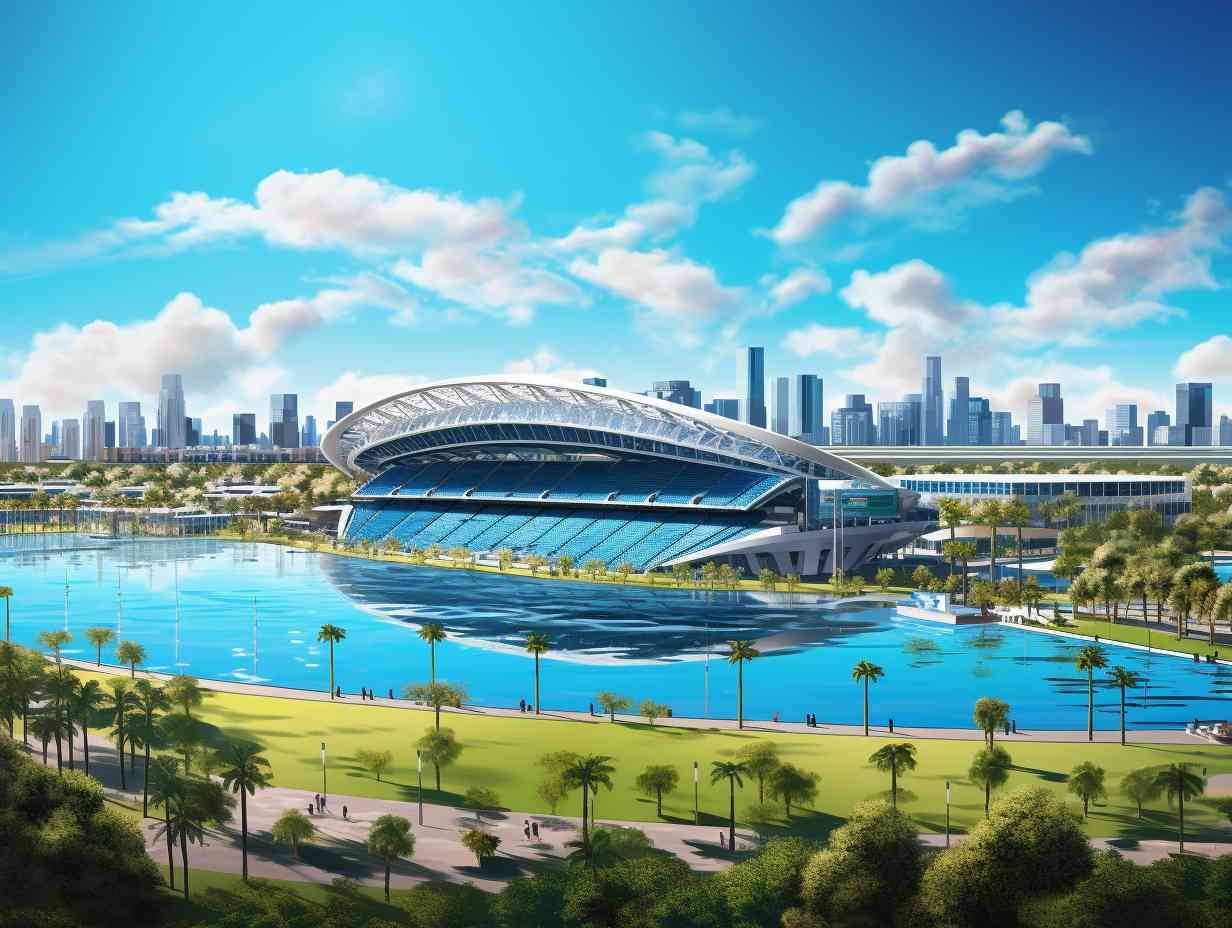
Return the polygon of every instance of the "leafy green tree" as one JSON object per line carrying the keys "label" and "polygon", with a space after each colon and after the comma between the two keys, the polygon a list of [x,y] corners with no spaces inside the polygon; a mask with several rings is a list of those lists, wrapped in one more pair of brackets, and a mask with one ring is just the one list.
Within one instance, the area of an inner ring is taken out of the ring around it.
{"label": "leafy green tree", "polygon": [[768,778],[769,793],[771,797],[783,801],[787,819],[791,821],[793,804],[801,804],[814,801],[820,777],[811,771],[805,771],[793,764],[783,763],[778,766]]}
{"label": "leafy green tree", "polygon": [[429,728],[416,743],[416,747],[424,759],[434,766],[436,790],[439,794],[441,790],[441,769],[454,763],[462,753],[463,746],[457,739],[451,728]]}
{"label": "leafy green tree", "polygon": [[662,817],[662,800],[664,793],[670,794],[676,790],[679,782],[679,775],[677,769],[668,765],[649,765],[636,777],[635,785],[644,796],[656,798],[656,815]]}
{"label": "leafy green tree", "polygon": [[997,698],[989,697],[983,697],[977,700],[973,712],[973,719],[977,727],[984,731],[987,744],[991,747],[995,742],[995,734],[997,730],[1005,725],[1009,718],[1010,708],[1009,704]]}
{"label": "leafy green tree", "polygon": [[381,858],[384,864],[384,888],[386,904],[390,901],[390,876],[392,863],[395,859],[412,857],[415,845],[415,837],[411,830],[411,823],[404,817],[387,814],[379,817],[370,828],[367,844],[369,852]]}
{"label": "leafy green tree", "polygon": [[886,744],[869,756],[869,762],[879,770],[890,773],[891,779],[891,807],[896,809],[898,777],[901,771],[914,770],[917,765],[915,744],[907,742]]}
{"label": "leafy green tree", "polygon": [[259,746],[248,742],[229,742],[219,753],[216,773],[221,777],[223,788],[239,795],[241,816],[242,879],[246,882],[248,878],[247,851],[247,824],[246,799],[248,795],[255,795],[256,790],[271,785],[272,775],[268,759],[261,755]]}
{"label": "leafy green tree", "polygon": [[1079,764],[1074,767],[1068,779],[1067,785],[1068,791],[1079,797],[1083,804],[1083,812],[1084,820],[1088,815],[1090,802],[1107,797],[1105,785],[1106,770],[1093,763],[1088,761]]}
{"label": "leafy green tree", "polygon": [[435,728],[440,729],[440,711],[442,707],[460,708],[470,698],[464,685],[441,682],[425,684],[411,684],[404,688],[403,695],[405,699],[425,704],[433,708],[435,715]]}
{"label": "leafy green tree", "polygon": [[1023,587],[1023,529],[1030,524],[1031,516],[1031,511],[1029,507],[1021,498],[1016,497],[1002,504],[1001,513],[1004,523],[1014,528],[1016,532],[1017,576],[1017,584],[1020,592]]}
{"label": "leafy green tree", "polygon": [[425,624],[419,629],[418,636],[430,646],[430,683],[434,685],[436,681],[436,666],[435,653],[437,643],[447,640],[447,633],[442,623],[430,622]]}
{"label": "leafy green tree", "polygon": [[165,828],[169,829],[173,842],[178,841],[181,854],[183,893],[185,899],[189,899],[189,880],[188,847],[194,843],[204,846],[207,828],[225,823],[229,819],[232,802],[217,782],[178,775],[163,798],[166,810]]}
{"label": "leafy green tree", "polygon": [[1126,774],[1120,782],[1120,790],[1137,805],[1138,819],[1143,818],[1143,807],[1145,803],[1158,799],[1162,794],[1162,789],[1157,780],[1158,768],[1152,767],[1134,769]]}
{"label": "leafy green tree", "polygon": [[863,684],[864,736],[869,736],[869,684],[877,681],[884,677],[885,673],[883,668],[866,660],[861,660],[855,666],[852,671],[851,677],[854,682]]}
{"label": "leafy green tree", "polygon": [[175,676],[165,684],[164,689],[165,694],[172,705],[182,709],[186,716],[191,716],[192,710],[202,705],[208,693],[200,687],[199,682],[194,676],[181,674]]}
{"label": "leafy green tree", "polygon": [[565,846],[576,849],[567,856],[571,862],[587,863],[592,872],[600,868],[611,867],[622,861],[649,855],[655,853],[653,846],[643,831],[633,827],[605,826],[593,828],[587,842],[578,839],[567,842]]}
{"label": "leafy green tree", "polygon": [[1173,763],[1156,772],[1155,783],[1167,797],[1170,804],[1175,800],[1178,805],[1178,840],[1180,853],[1184,854],[1184,810],[1185,802],[1201,796],[1206,790],[1206,778],[1190,770],[1188,764]]}
{"label": "leafy green tree", "polygon": [[332,624],[327,623],[321,626],[317,635],[317,642],[329,642],[329,674],[330,682],[329,687],[330,699],[334,699],[336,690],[335,677],[335,645],[346,639],[346,630]]}
{"label": "leafy green tree", "polygon": [[179,753],[182,759],[185,774],[191,774],[192,759],[202,751],[204,736],[204,726],[199,720],[190,716],[174,713],[163,716],[159,723],[159,731],[166,745]]}
{"label": "leafy green tree", "polygon": [[472,829],[465,832],[462,837],[462,844],[476,856],[477,864],[482,868],[486,859],[495,856],[501,842],[499,837],[484,831],[476,829]]}
{"label": "leafy green tree", "polygon": [[468,789],[463,798],[465,806],[475,811],[478,820],[482,825],[483,819],[481,814],[485,811],[495,811],[500,809],[500,798],[496,791],[488,787],[482,786],[475,786]]}
{"label": "leafy green tree", "polygon": [[743,729],[743,668],[745,663],[759,656],[760,652],[754,647],[754,643],[749,640],[735,640],[728,642],[728,651],[726,656],[729,664],[735,664],[738,669],[738,728]]}
{"label": "leafy green tree", "polygon": [[359,749],[354,756],[361,767],[375,775],[377,782],[381,782],[382,774],[391,767],[393,762],[393,755],[391,751],[385,750]]}
{"label": "leafy green tree", "polygon": [[1010,755],[1004,748],[991,745],[982,749],[975,755],[968,772],[969,779],[985,788],[985,816],[989,816],[992,791],[1001,787],[1007,782],[1012,763]]}
{"label": "leafy green tree", "polygon": [[713,877],[724,895],[732,924],[742,928],[766,925],[781,925],[784,911],[801,905],[801,875],[805,866],[818,849],[816,843],[800,838],[771,838],[757,854],[733,865]]}
{"label": "leafy green tree", "polygon": [[96,666],[101,666],[101,651],[103,647],[111,643],[115,637],[115,630],[105,627],[92,627],[85,630],[85,635],[92,645],[96,647]]}
{"label": "leafy green tree", "polygon": [[295,858],[299,860],[299,849],[301,844],[311,840],[316,830],[311,820],[297,809],[286,809],[272,825],[271,833],[275,841],[291,846]]}
{"label": "leafy green tree", "polygon": [[737,753],[736,757],[747,773],[757,779],[758,787],[758,803],[764,803],[765,799],[764,789],[765,781],[781,763],[775,743],[770,741],[757,741],[740,749]]}
{"label": "leafy green tree", "polygon": [[42,645],[52,652],[58,666],[62,661],[62,653],[64,646],[72,641],[72,634],[63,630],[51,630],[39,633],[38,639]]}
{"label": "leafy green tree", "polygon": [[535,794],[548,805],[552,813],[555,814],[557,805],[567,794],[570,788],[564,774],[581,756],[569,751],[557,751],[542,755],[537,763],[544,772]]}
{"label": "leafy green tree", "polygon": [[875,581],[883,594],[894,582],[896,578],[896,573],[894,569],[889,567],[885,567],[877,570],[875,574]]}
{"label": "leafy green tree", "polygon": [[[967,503],[957,497],[942,497],[938,502],[938,511],[942,528],[949,528],[950,534],[950,545],[957,543],[956,528],[968,522],[971,516],[970,508]],[[951,547],[950,564],[950,571],[952,575],[955,567],[955,558]]]}
{"label": "leafy green tree", "polygon": [[156,729],[161,714],[170,708],[170,703],[162,689],[150,681],[143,679],[134,685],[131,692],[130,703],[133,713],[133,726],[137,728],[144,753],[143,786],[143,817],[148,817],[149,793],[150,749],[157,736]]}
{"label": "leafy green tree", "polygon": [[657,719],[662,717],[666,717],[670,711],[670,707],[650,699],[644,699],[639,706],[639,715],[647,719],[648,723],[653,727]]}
{"label": "leafy green tree", "polygon": [[589,796],[601,786],[611,791],[613,787],[611,776],[616,770],[610,763],[612,757],[604,755],[575,756],[562,772],[563,782],[570,788],[580,788],[582,792],[582,840],[587,841],[589,834]]}
{"label": "leafy green tree", "polygon": [[[712,761],[710,780],[712,787],[726,780],[729,786],[729,827],[728,848],[730,853],[734,856],[735,850],[735,789],[738,785],[743,788],[743,775],[747,772],[741,763],[736,762],[722,761]],[[788,807],[788,816],[790,819],[790,798],[786,799]]]}
{"label": "leafy green tree", "polygon": [[1206,924],[1198,900],[1186,896],[1175,878],[1160,867],[1143,867],[1123,858],[1116,851],[1108,850],[1096,855],[1093,873],[1067,892],[1027,902],[1022,911],[1023,921],[1035,928],[1103,928],[1147,928],[1164,924],[1189,925]]}
{"label": "leafy green tree", "polygon": [[535,715],[541,715],[540,688],[540,657],[549,651],[551,646],[549,639],[544,633],[528,633],[525,644],[526,650],[534,656],[535,668],[534,682],[535,702]]}
{"label": "leafy green tree", "polygon": [[631,707],[633,701],[626,697],[618,695],[609,691],[601,691],[596,696],[596,700],[605,712],[609,714],[610,721],[614,723],[614,717],[616,713]]}
{"label": "leafy green tree", "polygon": [[933,580],[934,576],[927,566],[921,564],[914,569],[911,575],[911,583],[918,589],[922,590],[927,589]]}
{"label": "leafy green tree", "polygon": [[1088,741],[1094,741],[1093,690],[1093,676],[1095,670],[1102,669],[1107,666],[1106,652],[1102,647],[1088,645],[1080,649],[1075,658],[1075,665],[1078,670],[1086,672],[1087,676],[1088,704]]}

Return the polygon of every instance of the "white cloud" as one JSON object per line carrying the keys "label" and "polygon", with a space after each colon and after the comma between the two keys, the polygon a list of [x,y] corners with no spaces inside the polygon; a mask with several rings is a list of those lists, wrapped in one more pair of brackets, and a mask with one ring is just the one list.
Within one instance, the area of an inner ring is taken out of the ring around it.
{"label": "white cloud", "polygon": [[572,366],[547,345],[540,345],[531,357],[509,361],[503,368],[503,373],[517,375],[542,375],[565,381],[580,381],[586,378],[602,376],[595,368]]}
{"label": "white cloud", "polygon": [[938,151],[929,140],[913,141],[905,155],[880,157],[871,166],[864,187],[835,179],[820,182],[814,190],[792,201],[770,234],[779,245],[790,246],[812,239],[843,218],[855,215],[882,217],[912,212],[947,194],[968,200],[1001,197],[1008,186],[1039,173],[1055,154],[1063,152],[1091,153],[1091,141],[1058,122],[1043,122],[1032,127],[1020,111],[1011,111],[1001,120],[1005,131],[983,135],[971,129],[960,132],[953,147]]}
{"label": "white cloud", "polygon": [[721,310],[733,307],[741,299],[742,291],[722,286],[711,268],[661,250],[643,252],[620,249],[606,249],[593,261],[582,258],[575,258],[568,267],[574,276],[610,291],[658,314],[678,321],[695,322],[708,319]]}
{"label": "white cloud", "polygon": [[1229,336],[1220,334],[1212,337],[1192,347],[1180,355],[1174,367],[1174,373],[1183,380],[1200,382],[1232,380],[1232,340]]}
{"label": "white cloud", "polygon": [[546,269],[527,265],[519,254],[506,250],[480,250],[462,246],[428,249],[420,262],[401,260],[394,265],[393,273],[420,288],[470,308],[502,315],[510,324],[522,325],[531,321],[538,305],[587,305],[589,301],[580,288],[571,281]]}
{"label": "white cloud", "polygon": [[812,324],[801,329],[790,331],[783,340],[782,347],[799,357],[807,357],[817,354],[828,354],[844,358],[876,352],[882,339],[874,333],[853,327],[836,327]]}
{"label": "white cloud", "polygon": [[862,308],[874,320],[890,326],[912,326],[922,328],[937,326],[947,329],[963,326],[975,320],[980,311],[979,306],[955,299],[945,275],[930,265],[918,259],[896,265],[886,272],[872,273],[862,270],[855,271],[848,286],[839,293],[851,307]]}
{"label": "white cloud", "polygon": [[691,110],[680,113],[677,119],[680,125],[689,131],[712,132],[737,137],[750,135],[758,130],[762,124],[757,119],[735,113],[728,106],[724,105],[707,111]]}
{"label": "white cloud", "polygon": [[655,200],[631,205],[625,211],[623,218],[604,226],[598,225],[579,225],[564,237],[554,240],[551,245],[557,250],[568,253],[580,251],[600,250],[609,247],[631,247],[646,238],[659,239],[672,235],[681,228],[692,225],[696,217],[696,207],[668,200]]}
{"label": "white cloud", "polygon": [[801,267],[790,272],[787,276],[780,280],[771,276],[763,279],[763,283],[768,286],[772,303],[775,309],[787,308],[802,302],[813,295],[829,293],[832,288],[832,282],[824,272],[813,268]]}

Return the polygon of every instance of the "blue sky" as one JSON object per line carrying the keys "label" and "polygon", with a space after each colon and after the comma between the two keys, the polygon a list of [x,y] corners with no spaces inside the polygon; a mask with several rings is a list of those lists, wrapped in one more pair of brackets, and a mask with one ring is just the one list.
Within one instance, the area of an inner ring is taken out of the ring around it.
{"label": "blue sky", "polygon": [[953,4],[927,14],[891,5],[620,4],[456,5],[454,9],[373,3],[315,9],[298,4],[88,6],[52,3],[0,11],[8,89],[0,103],[5,208],[0,215],[0,395],[42,404],[46,416],[78,416],[88,397],[152,399],[162,370],[184,372],[191,413],[226,431],[231,410],[268,411],[268,392],[299,391],[303,410],[327,418],[334,398],[367,400],[416,380],[504,371],[607,375],[612,385],[640,391],[653,379],[690,377],[708,398],[736,390],[738,346],[765,344],[769,375],[814,371],[825,377],[827,407],[854,391],[888,401],[918,387],[924,353],[942,353],[945,377],[971,375],[974,390],[1021,414],[1036,380],[1062,380],[1071,421],[1123,400],[1167,408],[1176,379],[1216,380],[1216,413],[1232,408],[1227,246],[1232,235],[1232,71],[1224,61],[1232,27],[1214,12],[1083,5],[1081,12]]}

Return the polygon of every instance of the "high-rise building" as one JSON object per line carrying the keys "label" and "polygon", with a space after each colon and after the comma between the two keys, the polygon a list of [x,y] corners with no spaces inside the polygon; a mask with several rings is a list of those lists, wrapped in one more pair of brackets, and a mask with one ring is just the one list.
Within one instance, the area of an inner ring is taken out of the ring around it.
{"label": "high-rise building", "polygon": [[1142,446],[1144,437],[1144,429],[1138,425],[1138,409],[1136,404],[1117,404],[1112,407],[1108,408],[1105,415],[1105,423],[1111,446]]}
{"label": "high-rise building", "polygon": [[64,419],[61,424],[59,453],[61,457],[75,460],[81,458],[81,433],[79,419]]}
{"label": "high-rise building", "polygon": [[1169,426],[1171,422],[1170,414],[1163,410],[1157,410],[1148,414],[1146,421],[1146,437],[1148,446],[1156,444],[1156,437],[1161,426]]}
{"label": "high-rise building", "polygon": [[104,448],[113,449],[116,447],[116,423],[113,419],[104,422]]}
{"label": "high-rise building", "polygon": [[182,378],[180,374],[164,374],[162,378],[159,399],[157,422],[159,438],[159,446],[170,448],[181,448],[186,446],[186,417]]}
{"label": "high-rise building", "polygon": [[873,407],[867,402],[864,394],[848,394],[845,406],[833,411],[831,415],[831,441],[833,445],[862,446],[877,444],[876,429],[873,418]]}
{"label": "high-rise building", "polygon": [[1038,446],[1063,445],[1066,441],[1064,418],[1064,409],[1060,383],[1040,383],[1038,387],[1038,395],[1030,400],[1028,418],[1028,430],[1027,445]]}
{"label": "high-rise building", "polygon": [[920,432],[922,444],[930,446],[945,445],[944,426],[944,395],[941,368],[941,356],[930,356],[925,359],[925,373],[922,396],[922,421]]}
{"label": "high-rise building", "polygon": [[607,379],[602,377],[590,377],[586,378],[583,378],[582,383],[586,385],[601,387],[607,387]]}
{"label": "high-rise building", "polygon": [[969,444],[968,436],[969,408],[969,377],[961,376],[954,379],[954,396],[950,399],[949,418],[947,427],[946,444],[959,446]]}
{"label": "high-rise building", "polygon": [[704,411],[736,421],[740,420],[739,400],[735,398],[719,398],[717,397],[709,403],[705,404]]}
{"label": "high-rise building", "polygon": [[691,386],[689,380],[668,380],[653,382],[650,390],[644,392],[643,395],[699,409],[701,408],[701,392]]}
{"label": "high-rise building", "polygon": [[106,420],[105,411],[105,404],[103,400],[89,400],[82,421],[82,456],[85,461],[103,461],[106,435],[105,424]]}
{"label": "high-rise building", "polygon": [[232,443],[237,446],[248,446],[257,444],[255,413],[237,413],[233,415]]}
{"label": "high-rise building", "polygon": [[1012,413],[1005,411],[993,411],[992,415],[991,428],[991,444],[997,446],[1009,446],[1015,444],[1014,431],[1014,426],[1012,422]]}
{"label": "high-rise building", "polygon": [[51,431],[48,437],[48,442],[58,454],[59,452],[61,440],[60,427],[61,423],[57,420],[52,422]]}
{"label": "high-rise building", "polygon": [[117,424],[117,446],[124,448],[144,448],[147,443],[145,420],[141,412],[141,403],[136,401],[127,401],[118,403]]}
{"label": "high-rise building", "polygon": [[1185,428],[1185,446],[1206,446],[1212,444],[1212,383],[1181,383],[1176,385],[1176,406],[1175,425]]}
{"label": "high-rise building", "polygon": [[1232,417],[1225,415],[1220,415],[1218,434],[1219,444],[1222,446],[1232,446]]}
{"label": "high-rise building", "polygon": [[968,397],[968,414],[966,426],[966,444],[971,445],[987,446],[992,444],[992,414],[989,401],[981,397]]}
{"label": "high-rise building", "polygon": [[17,441],[17,427],[14,403],[12,399],[0,399],[0,462],[14,462],[18,460]]}
{"label": "high-rise building", "polygon": [[771,383],[770,410],[769,428],[780,435],[788,435],[790,427],[790,381],[788,377],[779,376],[772,379]]}
{"label": "high-rise building", "polygon": [[202,444],[203,424],[201,418],[193,417],[186,417],[185,422],[185,441],[187,446],[192,447],[200,446]]}
{"label": "high-rise building", "polygon": [[767,416],[765,395],[764,347],[750,347],[746,348],[742,376],[745,386],[741,411],[745,423],[764,428],[767,424]]}
{"label": "high-rise building", "polygon": [[918,394],[910,394],[908,398],[902,401],[881,402],[877,404],[878,419],[876,432],[878,444],[885,446],[910,446],[919,444],[919,430],[922,420],[922,416]]}
{"label": "high-rise building", "polygon": [[301,447],[314,447],[318,445],[318,439],[316,421],[314,415],[306,415],[301,434]]}
{"label": "high-rise building", "polygon": [[298,394],[273,394],[270,398],[270,427],[269,438],[274,448],[293,448],[300,447],[300,437],[298,413]]}
{"label": "high-rise building", "polygon": [[42,420],[40,407],[36,405],[23,405],[20,426],[20,435],[19,458],[22,463],[38,463],[43,459],[42,450]]}
{"label": "high-rise building", "polygon": [[796,374],[790,380],[790,412],[788,426],[788,435],[811,444],[822,444],[827,430],[824,423],[823,401],[824,397],[824,386],[822,378],[813,374]]}

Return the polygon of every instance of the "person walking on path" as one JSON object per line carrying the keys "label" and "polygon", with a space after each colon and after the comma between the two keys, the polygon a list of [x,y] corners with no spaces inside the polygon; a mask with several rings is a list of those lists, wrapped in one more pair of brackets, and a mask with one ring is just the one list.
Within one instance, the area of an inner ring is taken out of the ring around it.
{"label": "person walking on path", "polygon": [[524,819],[524,832],[525,840],[529,842],[531,835],[531,831],[530,824],[528,819]]}
{"label": "person walking on path", "polygon": [[342,807],[342,816],[344,821],[348,821],[348,808],[345,804]]}
{"label": "person walking on path", "polygon": [[539,839],[539,827],[537,821],[533,821],[531,824],[531,829],[533,837],[537,842]]}

